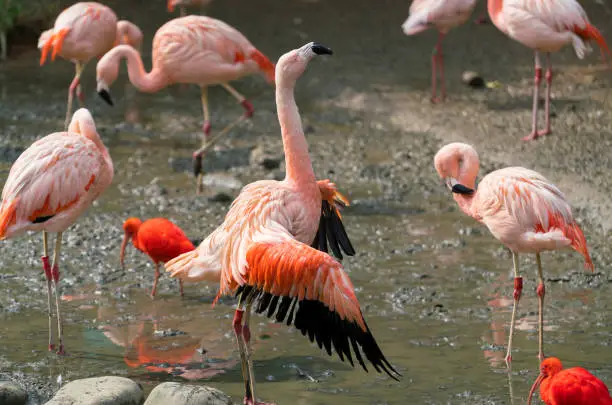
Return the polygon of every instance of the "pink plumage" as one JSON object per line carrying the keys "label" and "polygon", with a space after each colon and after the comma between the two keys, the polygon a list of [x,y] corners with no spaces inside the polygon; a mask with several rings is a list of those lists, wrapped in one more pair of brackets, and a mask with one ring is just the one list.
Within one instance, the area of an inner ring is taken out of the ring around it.
{"label": "pink plumage", "polygon": [[[75,112],[67,132],[59,132],[51,134],[37,141],[24,151],[13,165],[3,189],[0,210],[0,239],[12,238],[21,235],[27,231],[43,231],[44,246],[43,265],[48,286],[49,302],[49,313],[51,318],[51,281],[55,283],[59,336],[59,353],[63,352],[63,346],[57,287],[59,279],[59,254],[61,243],[61,234],[74,223],[77,219],[110,184],[113,177],[113,166],[112,161],[96,130],[94,121],[88,110],[82,108]],[[58,233],[52,267],[49,265],[47,253],[47,232]],[[49,348],[53,348],[50,317]]]}
{"label": "pink plumage", "polygon": [[[439,36],[438,41],[432,55],[432,102],[443,101],[446,96],[446,91],[444,75],[444,67],[442,49],[442,42],[444,37],[450,29],[462,24],[469,18],[476,4],[476,0],[414,0],[410,7],[410,15],[402,26],[403,32],[407,35],[413,35],[421,32],[431,27],[435,27],[439,32]],[[441,97],[437,98],[437,70],[440,69],[441,83],[442,81]]]}
{"label": "pink plumage", "polygon": [[506,362],[511,361],[511,349],[516,308],[522,292],[522,279],[519,275],[518,260],[518,253],[535,253],[538,267],[539,286],[537,290],[540,308],[539,355],[543,360],[543,317],[542,313],[545,291],[540,258],[540,252],[571,247],[584,257],[586,268],[593,270],[594,266],[588,251],[586,240],[581,229],[573,217],[570,206],[562,192],[539,173],[522,167],[510,167],[494,171],[484,176],[476,188],[476,179],[479,169],[479,160],[477,152],[469,145],[461,143],[451,143],[440,149],[434,159],[434,165],[440,177],[446,180],[455,200],[463,212],[486,225],[493,235],[513,252],[515,279],[514,303]]}
{"label": "pink plumage", "polygon": [[[499,29],[510,37],[535,51],[535,64],[534,95],[532,113],[532,132],[522,140],[533,140],[539,136],[548,135],[551,131],[550,114],[550,105],[551,87],[553,75],[550,59],[550,53],[560,50],[564,45],[572,44],[578,58],[582,59],[590,49],[588,45],[588,41],[595,41],[600,48],[603,56],[607,57],[611,54],[605,40],[597,28],[591,25],[585,11],[577,0],[488,0],[488,10],[491,20]],[[546,79],[547,85],[545,101],[545,127],[542,131],[538,129],[539,87],[542,77],[542,65],[540,59],[540,52],[545,52],[547,61]]]}

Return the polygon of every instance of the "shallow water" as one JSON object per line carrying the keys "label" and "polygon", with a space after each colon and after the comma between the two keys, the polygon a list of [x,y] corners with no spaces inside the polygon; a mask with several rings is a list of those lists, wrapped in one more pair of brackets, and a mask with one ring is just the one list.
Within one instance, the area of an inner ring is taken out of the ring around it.
{"label": "shallow water", "polygon": [[[377,76],[384,69],[351,38],[362,28],[364,44],[378,43],[390,53],[394,44],[384,42],[389,33],[371,31],[361,13],[366,7],[359,1],[352,12],[345,2],[299,2],[282,6],[265,3],[278,15],[277,25],[252,19],[255,6],[220,0],[208,12],[237,26],[272,58],[311,39],[333,38],[332,47],[341,50],[331,60],[316,61],[300,83],[297,94],[317,175],[332,178],[354,203],[345,212],[345,225],[358,254],[343,260],[356,288],[366,319],[386,356],[404,376],[399,384],[371,371],[367,374],[326,355],[291,328],[275,325],[262,317],[254,316],[254,356],[259,398],[283,404],[466,404],[517,404],[523,402],[537,371],[535,264],[532,257],[521,259],[525,288],[519,311],[512,372],[508,374],[503,360],[510,316],[512,285],[512,258],[484,229],[459,212],[432,172],[431,159],[439,142],[429,133],[402,132],[375,106],[361,114],[348,107],[357,100],[341,98],[346,89],[377,93],[348,66],[357,63],[379,85],[400,83],[399,76]],[[59,382],[99,375],[124,375],[141,382],[147,391],[162,381],[189,381],[222,389],[240,403],[243,385],[231,327],[234,300],[226,298],[212,309],[216,286],[188,285],[182,300],[175,281],[162,276],[155,301],[145,295],[153,280],[153,266],[139,252],[129,251],[125,271],[117,264],[122,221],[129,216],[168,216],[194,238],[203,238],[220,222],[229,204],[194,196],[189,157],[199,141],[200,109],[197,88],[172,88],[153,95],[135,93],[123,75],[111,89],[117,105],[111,109],[95,96],[94,65],[88,67],[84,82],[88,103],[113,158],[116,173],[113,185],[66,236],[61,276],[67,357],[47,353],[46,293],[39,266],[40,236],[26,237],[0,244],[0,342],[0,372],[33,376],[57,389]],[[544,254],[547,282],[545,351],[561,358],[569,366],[580,364],[608,382],[612,381],[610,312],[610,279],[605,268],[593,276],[583,275],[580,259],[571,253]],[[3,180],[19,152],[37,138],[62,128],[66,87],[73,71],[69,63],[62,61],[40,68],[34,51],[0,67],[0,172]],[[235,85],[254,102],[256,118],[233,132],[206,161],[206,172],[233,176],[242,183],[282,174],[250,165],[249,154],[256,145],[278,155],[280,148],[272,91],[260,78],[246,78]],[[210,90],[213,129],[223,128],[243,111],[220,88]],[[143,30],[149,43],[156,26],[168,18],[162,8],[142,2],[121,14],[139,23],[147,16]],[[389,2],[374,20],[400,26],[395,10],[404,10],[399,2]],[[334,13],[346,24],[347,37],[336,37]],[[419,85],[426,89],[426,69]],[[431,45],[423,39],[420,53]]]}

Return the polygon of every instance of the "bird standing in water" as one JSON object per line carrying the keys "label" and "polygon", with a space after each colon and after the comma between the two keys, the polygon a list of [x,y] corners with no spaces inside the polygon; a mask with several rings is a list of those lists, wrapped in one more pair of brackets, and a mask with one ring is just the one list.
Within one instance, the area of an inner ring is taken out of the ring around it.
{"label": "bird standing in water", "polygon": [[[74,113],[67,131],[50,134],[34,143],[22,153],[12,166],[2,192],[2,202],[0,206],[0,239],[7,239],[19,236],[28,231],[42,231],[44,253],[42,257],[43,267],[47,283],[49,318],[49,350],[55,349],[52,333],[52,315],[51,290],[53,282],[55,292],[59,339],[58,354],[64,354],[62,323],[60,311],[58,285],[60,276],[59,263],[62,235],[111,183],[113,176],[113,165],[109,153],[98,135],[93,117],[87,109],[81,108]],[[49,264],[47,232],[57,232],[52,265]]]}
{"label": "bird standing in water", "polygon": [[540,396],[543,402],[547,405],[612,405],[612,399],[606,385],[599,379],[585,369],[580,367],[575,367],[567,369],[563,369],[561,361],[557,358],[551,357],[545,359],[540,366],[540,374],[534,383],[529,393],[527,405],[531,405],[533,394],[539,385],[540,387]]}
{"label": "bird standing in water", "polygon": [[[589,50],[588,41],[595,41],[604,55],[610,55],[610,51],[603,37],[597,28],[590,24],[589,20],[584,10],[577,0],[488,0],[488,9],[489,15],[494,24],[503,32],[510,37],[535,51],[535,71],[532,116],[532,130],[530,134],[522,139],[526,141],[551,133],[550,112],[551,89],[553,74],[550,58],[550,52],[556,52],[566,45],[571,44],[581,60]],[[545,75],[546,82],[545,107],[545,126],[543,130],[538,129],[539,89],[542,77],[542,67],[540,56],[542,52],[546,53],[547,68]]]}
{"label": "bird standing in water", "polygon": [[[144,70],[140,54],[130,46],[118,46],[104,56],[97,64],[97,91],[103,99],[112,105],[109,86],[117,79],[120,59],[127,58],[129,80],[139,91],[152,93],[172,84],[181,83],[199,85],[201,90],[201,100],[204,118],[203,129],[203,144],[207,143],[211,128],[207,95],[208,86],[218,84],[224,87],[245,108],[245,117],[252,117],[254,110],[252,104],[241,94],[230,85],[229,81],[236,80],[246,75],[258,73],[263,74],[270,83],[274,83],[274,64],[251,44],[240,32],[222,21],[204,16],[189,16],[171,20],[159,28],[153,40],[153,69],[148,73]],[[198,178],[198,184],[201,184],[202,152],[196,152],[194,156],[194,173]]]}
{"label": "bird standing in water", "polygon": [[318,55],[332,54],[331,50],[320,44],[309,43],[282,56],[279,60],[276,71],[276,102],[286,161],[286,178],[282,181],[258,181],[245,186],[232,205],[223,223],[192,252],[184,254],[167,263],[166,268],[173,276],[189,280],[220,280],[219,296],[234,293],[238,298],[238,307],[234,315],[233,325],[240,353],[246,390],[244,403],[248,405],[256,404],[254,377],[249,344],[251,334],[249,324],[251,309],[289,325],[293,322],[294,326],[331,355],[332,345],[341,360],[347,359],[353,365],[352,352],[361,366],[367,370],[363,356],[380,372],[385,372],[394,379],[399,375],[382,353],[364,319],[351,282],[341,263],[326,253],[328,239],[335,254],[341,256],[340,249],[351,255],[355,253],[341,223],[338,207],[346,204],[346,200],[336,191],[335,185],[327,180],[317,182],[315,176],[294,95],[295,82],[302,75],[311,59]]}
{"label": "bird standing in water", "polygon": [[206,6],[213,1],[211,0],[167,0],[167,6],[168,10],[171,14],[174,10],[174,8],[178,6],[180,10],[180,17],[187,16],[186,7],[198,7],[196,6],[202,7]]}
{"label": "bird standing in water", "polygon": [[67,128],[72,112],[72,103],[75,90],[81,107],[83,103],[83,97],[80,85],[80,78],[85,66],[92,58],[101,56],[117,44],[124,43],[137,47],[141,46],[143,35],[139,28],[130,22],[124,20],[118,21],[115,13],[107,6],[94,2],[80,2],[74,4],[59,14],[52,29],[43,32],[39,38],[38,47],[41,51],[40,66],[44,65],[50,50],[52,60],[59,56],[76,64],[76,74],[69,88],[65,126]]}
{"label": "bird standing in water", "polygon": [[477,152],[469,145],[462,143],[451,143],[440,149],[435,156],[434,163],[439,176],[445,181],[462,211],[485,225],[496,238],[512,251],[514,268],[514,283],[513,306],[506,361],[509,365],[511,358],[512,343],[517,307],[521,296],[523,283],[519,271],[519,253],[535,253],[538,272],[538,282],[537,293],[539,300],[539,359],[543,361],[543,308],[545,289],[540,256],[540,252],[571,247],[584,256],[586,268],[593,270],[594,266],[590,257],[583,232],[573,217],[570,206],[562,192],[539,173],[522,167],[509,167],[491,172],[483,178],[476,189],[476,179],[479,169],[479,160]]}
{"label": "bird standing in water", "polygon": [[[433,26],[439,31],[438,41],[432,53],[432,94],[431,101],[434,102],[444,101],[446,97],[446,89],[444,75],[444,66],[442,48],[442,41],[449,30],[466,22],[472,13],[477,0],[414,0],[410,7],[410,14],[408,18],[402,26],[403,32],[407,35],[413,35],[426,30]],[[441,97],[437,98],[437,71],[439,68],[441,83]]]}
{"label": "bird standing in water", "polygon": [[[159,263],[165,263],[181,254],[194,250],[195,247],[182,230],[172,222],[164,218],[153,218],[143,222],[138,218],[128,218],[123,224],[124,236],[120,252],[120,261],[122,268],[124,265],[124,259],[125,249],[130,239],[135,248],[141,251],[149,256],[153,262],[155,267],[155,276],[153,286],[151,292],[151,298],[155,297],[158,280],[160,275],[159,270]],[[180,293],[183,297],[183,283],[179,278]]]}

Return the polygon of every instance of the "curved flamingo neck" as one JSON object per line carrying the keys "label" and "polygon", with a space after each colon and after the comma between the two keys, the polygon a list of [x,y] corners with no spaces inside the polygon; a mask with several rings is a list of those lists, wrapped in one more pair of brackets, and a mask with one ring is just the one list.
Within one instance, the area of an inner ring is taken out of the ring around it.
{"label": "curved flamingo neck", "polygon": [[140,91],[151,93],[156,92],[168,85],[169,81],[167,77],[158,66],[154,66],[150,72],[146,73],[140,54],[131,46],[123,45],[115,48],[110,52],[115,52],[111,57],[112,63],[118,64],[123,57],[127,60],[128,74],[130,82]]}
{"label": "curved flamingo neck", "polygon": [[459,171],[457,178],[457,182],[475,191],[471,195],[453,193],[453,197],[463,212],[473,217],[478,220],[480,220],[478,214],[472,208],[472,204],[477,193],[476,188],[476,180],[479,170],[479,159],[477,154],[471,150],[461,152]]}
{"label": "curved flamingo neck", "polygon": [[295,82],[277,81],[276,99],[278,118],[280,123],[286,163],[286,180],[302,184],[315,182],[315,177],[308,151],[308,146],[304,134],[300,115],[295,101],[294,92]]}

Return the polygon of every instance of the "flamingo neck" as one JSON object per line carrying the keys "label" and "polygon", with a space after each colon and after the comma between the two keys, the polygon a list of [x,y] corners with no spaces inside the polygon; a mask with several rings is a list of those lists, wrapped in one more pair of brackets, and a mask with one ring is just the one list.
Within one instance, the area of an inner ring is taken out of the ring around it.
{"label": "flamingo neck", "polygon": [[169,84],[168,78],[159,67],[154,65],[153,69],[148,74],[145,70],[140,54],[131,46],[119,46],[115,48],[115,56],[117,63],[123,58],[127,59],[128,74],[130,82],[140,91],[150,93],[156,92],[165,87]]}
{"label": "flamingo neck", "polygon": [[308,151],[308,146],[304,134],[300,115],[295,101],[294,92],[294,87],[295,83],[278,83],[276,94],[276,100],[279,123],[280,123],[286,163],[286,180],[302,184],[315,182],[315,177]]}

